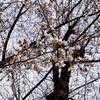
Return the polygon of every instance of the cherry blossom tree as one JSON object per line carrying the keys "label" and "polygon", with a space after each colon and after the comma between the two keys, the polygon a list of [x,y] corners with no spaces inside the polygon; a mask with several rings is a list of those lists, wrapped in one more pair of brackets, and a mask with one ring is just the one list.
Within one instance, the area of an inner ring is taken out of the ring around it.
{"label": "cherry blossom tree", "polygon": [[74,100],[92,100],[90,99],[99,100],[100,98],[99,94],[100,92],[100,70],[99,66],[100,62],[100,1],[98,0],[1,0],[0,3],[0,62],[0,99],[15,100]]}

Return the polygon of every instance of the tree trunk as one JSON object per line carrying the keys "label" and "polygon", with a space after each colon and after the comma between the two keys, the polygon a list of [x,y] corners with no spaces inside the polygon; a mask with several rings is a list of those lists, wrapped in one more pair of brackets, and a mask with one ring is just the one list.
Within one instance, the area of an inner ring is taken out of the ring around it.
{"label": "tree trunk", "polygon": [[58,71],[59,71],[58,67],[55,67],[54,65],[53,71],[53,75],[54,87],[54,91],[47,96],[46,99],[49,100],[69,100],[68,96],[69,92],[69,83],[70,73],[72,72],[68,71],[69,66],[70,66],[69,62],[65,62],[66,66],[61,69],[61,76],[60,76]]}

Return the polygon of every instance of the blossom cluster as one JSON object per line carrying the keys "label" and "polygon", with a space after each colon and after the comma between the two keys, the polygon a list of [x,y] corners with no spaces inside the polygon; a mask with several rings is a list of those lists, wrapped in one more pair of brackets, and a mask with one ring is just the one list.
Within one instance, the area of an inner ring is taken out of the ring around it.
{"label": "blossom cluster", "polygon": [[63,45],[65,46],[68,45],[66,41],[64,41],[61,39],[55,38],[53,37],[49,34],[45,33],[44,35],[48,40],[49,38],[50,44],[56,45],[54,44]]}
{"label": "blossom cluster", "polygon": [[29,63],[25,63],[25,65],[27,69],[34,68],[34,70],[39,71],[40,71],[41,67],[48,65],[48,62],[49,64],[52,60],[53,61],[55,62],[55,66],[64,67],[66,66],[65,62],[68,61],[70,63],[71,67],[69,69],[70,71],[73,67],[73,64],[72,63],[74,59],[73,55],[75,50],[74,50],[75,48],[74,47],[70,47],[68,46],[68,42],[58,38],[52,36],[52,35],[45,33],[44,36],[43,40],[40,35],[39,37],[38,35],[37,40],[37,42],[35,46],[30,47],[28,44],[27,40],[25,38],[23,41],[19,40],[18,43],[21,48],[22,49],[18,50],[18,56],[15,57],[15,60],[18,61],[24,61],[28,60],[27,62]]}
{"label": "blossom cluster", "polygon": [[[73,57],[74,49],[71,47],[68,47],[68,42],[61,39],[56,38],[52,36],[49,34],[45,33],[44,35],[45,39],[44,38],[45,42],[47,39],[48,43],[49,50],[50,48],[50,44],[52,46],[53,52],[52,54],[48,53],[47,53],[45,57],[45,61],[48,60],[53,60],[55,62],[55,66],[64,67],[65,65],[65,63],[63,62],[67,61],[71,63],[73,61]],[[41,48],[44,47],[42,45],[43,41],[39,35],[38,37],[38,41],[37,45]],[[66,52],[65,46],[66,47],[67,47],[69,48],[68,49]]]}

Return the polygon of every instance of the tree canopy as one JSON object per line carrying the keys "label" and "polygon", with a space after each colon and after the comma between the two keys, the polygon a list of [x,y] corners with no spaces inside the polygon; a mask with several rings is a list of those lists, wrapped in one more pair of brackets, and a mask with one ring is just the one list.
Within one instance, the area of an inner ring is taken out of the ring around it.
{"label": "tree canopy", "polygon": [[99,92],[100,94],[100,66],[99,68],[100,60],[100,0],[1,0],[0,3],[0,99],[3,100],[7,99],[8,100],[92,100],[90,99],[96,100],[100,99]]}

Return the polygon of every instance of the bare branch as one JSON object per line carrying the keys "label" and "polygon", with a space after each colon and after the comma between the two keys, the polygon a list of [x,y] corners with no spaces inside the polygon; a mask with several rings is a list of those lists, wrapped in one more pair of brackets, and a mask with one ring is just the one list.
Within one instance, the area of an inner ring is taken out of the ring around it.
{"label": "bare branch", "polygon": [[94,22],[100,17],[100,13],[87,27],[76,39],[74,42],[75,44],[81,36],[94,24],[92,23],[96,23]]}
{"label": "bare branch", "polygon": [[8,42],[12,32],[19,18],[22,11],[24,7],[24,3],[21,7],[19,12],[14,22],[13,23],[13,24],[8,33],[7,39],[6,40],[4,44],[3,52],[2,56],[2,60],[5,60],[5,56],[7,47]]}
{"label": "bare branch", "polygon": [[48,71],[48,72],[39,83],[35,84],[37,85],[33,87],[22,99],[23,100],[25,100],[34,90],[35,89],[43,82],[50,73],[52,71],[53,67]]}
{"label": "bare branch", "polygon": [[70,92],[69,93],[69,94],[83,87],[96,81],[100,79],[100,77],[98,77],[93,80],[87,83],[80,86],[76,88]]}

